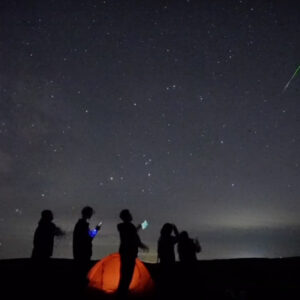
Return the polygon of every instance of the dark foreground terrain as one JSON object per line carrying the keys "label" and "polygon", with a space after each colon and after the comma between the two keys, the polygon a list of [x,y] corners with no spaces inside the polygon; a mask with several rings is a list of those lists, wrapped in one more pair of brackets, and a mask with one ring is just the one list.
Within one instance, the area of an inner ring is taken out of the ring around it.
{"label": "dark foreground terrain", "polygon": [[[259,299],[300,299],[300,257],[294,258],[270,259],[241,259],[200,261],[191,269],[183,268],[178,262],[172,271],[163,276],[158,264],[146,264],[156,285],[156,289],[152,295],[142,298],[159,299]],[[12,259],[10,260],[0,260],[0,276],[1,295],[7,295],[2,299],[40,299],[98,299],[113,298],[103,295],[91,295],[77,282],[72,259],[52,259],[47,266],[34,266],[30,259]],[[97,261],[93,261],[92,265]]]}

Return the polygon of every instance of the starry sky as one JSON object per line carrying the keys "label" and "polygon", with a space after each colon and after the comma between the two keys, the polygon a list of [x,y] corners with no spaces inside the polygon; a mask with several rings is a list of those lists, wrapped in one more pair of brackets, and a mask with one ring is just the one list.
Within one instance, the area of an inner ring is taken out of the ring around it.
{"label": "starry sky", "polygon": [[71,245],[72,231],[83,206],[90,205],[97,211],[90,221],[92,227],[103,220],[102,232],[94,239],[93,260],[118,250],[119,238],[116,226],[120,209],[129,208],[136,224],[147,218],[150,227],[140,233],[141,238],[151,249],[139,256],[146,261],[156,261],[156,245],[161,226],[166,222],[175,223],[179,230],[187,230],[191,237],[198,237],[203,249],[198,259],[249,257],[274,257],[300,255],[300,155],[300,73],[283,93],[284,87],[300,63],[300,4],[294,1],[226,0],[118,1],[114,0],[58,1],[3,1],[0,6],[0,258],[30,257],[33,235],[42,209],[52,209],[55,223],[67,233],[55,242],[54,257],[72,258]]}

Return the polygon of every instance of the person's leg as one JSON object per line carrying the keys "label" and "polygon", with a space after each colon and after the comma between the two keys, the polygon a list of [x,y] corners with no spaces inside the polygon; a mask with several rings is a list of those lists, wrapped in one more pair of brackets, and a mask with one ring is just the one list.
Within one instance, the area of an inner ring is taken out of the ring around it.
{"label": "person's leg", "polygon": [[118,294],[124,296],[128,294],[129,287],[131,282],[134,270],[135,264],[135,257],[130,257],[122,255],[121,256],[121,261],[120,276],[120,280],[118,288]]}

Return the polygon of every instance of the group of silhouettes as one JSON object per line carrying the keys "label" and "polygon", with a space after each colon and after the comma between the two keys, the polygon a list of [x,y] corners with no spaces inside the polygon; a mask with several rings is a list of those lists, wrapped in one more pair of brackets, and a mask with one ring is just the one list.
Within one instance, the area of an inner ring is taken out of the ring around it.
{"label": "group of silhouettes", "polygon": [[[141,228],[141,224],[135,226],[132,222],[133,218],[129,210],[125,209],[120,212],[120,219],[123,221],[116,226],[120,236],[120,241],[119,252],[121,260],[120,279],[118,290],[118,294],[122,296],[127,294],[132,277],[139,248],[148,251],[148,248],[140,239],[138,232]],[[162,271],[166,270],[169,272],[175,263],[175,245],[177,245],[179,260],[184,264],[194,263],[197,259],[196,253],[201,251],[201,247],[197,239],[191,239],[186,231],[179,233],[175,225],[170,223],[165,223],[160,232],[160,236],[158,242],[157,255]],[[78,272],[85,278],[90,266],[90,262],[92,255],[92,241],[101,227],[99,223],[94,229],[90,229],[88,221],[94,213],[93,207],[87,206],[81,210],[81,217],[77,222],[73,231],[73,256],[78,268]],[[51,210],[43,210],[37,227],[34,234],[32,257],[33,261],[46,261],[53,255],[54,236],[62,236],[66,233],[53,223],[53,214]]]}

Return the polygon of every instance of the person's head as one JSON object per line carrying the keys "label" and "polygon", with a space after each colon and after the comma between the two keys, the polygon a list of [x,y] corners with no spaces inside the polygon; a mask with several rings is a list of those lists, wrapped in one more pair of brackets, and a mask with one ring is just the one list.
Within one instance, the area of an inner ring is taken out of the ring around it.
{"label": "person's head", "polygon": [[127,209],[123,209],[120,213],[119,217],[120,217],[123,222],[131,222],[132,220],[132,216],[129,210]]}
{"label": "person's head", "polygon": [[161,229],[160,233],[161,233],[162,236],[167,236],[171,235],[173,229],[173,225],[170,223],[165,223]]}
{"label": "person's head", "polygon": [[81,212],[82,216],[82,218],[86,219],[90,219],[94,213],[93,207],[92,209],[90,206],[87,206],[83,208]]}
{"label": "person's head", "polygon": [[189,235],[188,235],[187,231],[182,231],[179,235],[179,240],[181,241],[185,241],[189,239]]}
{"label": "person's head", "polygon": [[48,222],[51,222],[53,219],[53,214],[51,210],[43,210],[41,213],[41,220]]}

